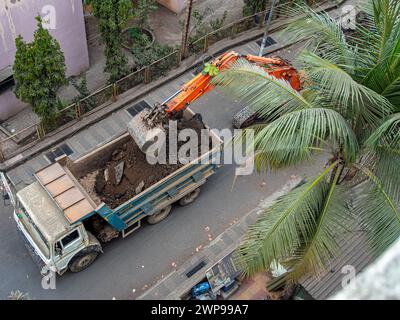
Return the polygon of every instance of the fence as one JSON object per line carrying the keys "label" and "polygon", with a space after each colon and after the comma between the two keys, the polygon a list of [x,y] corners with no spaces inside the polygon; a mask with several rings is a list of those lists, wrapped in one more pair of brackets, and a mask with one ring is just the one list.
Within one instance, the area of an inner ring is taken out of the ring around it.
{"label": "fence", "polygon": [[[181,50],[178,48],[166,56],[124,77],[112,84],[110,84],[92,93],[88,96],[73,103],[65,108],[58,111],[57,116],[54,123],[48,124],[39,123],[29,127],[0,141],[0,162],[6,160],[8,155],[4,148],[4,144],[14,139],[19,135],[24,132],[35,129],[33,134],[25,142],[25,144],[44,138],[50,132],[74,120],[78,120],[85,114],[95,109],[104,103],[117,100],[119,95],[140,84],[147,84],[166,74],[171,69],[179,67],[182,59],[181,54]],[[240,19],[221,28],[210,32],[203,36],[190,42],[188,53],[189,56],[199,54],[207,51],[209,47],[217,42],[227,38],[234,38],[238,35],[243,32],[262,27],[269,9]],[[286,11],[287,5],[292,1],[287,1],[276,6],[274,13],[274,21],[279,20]]]}

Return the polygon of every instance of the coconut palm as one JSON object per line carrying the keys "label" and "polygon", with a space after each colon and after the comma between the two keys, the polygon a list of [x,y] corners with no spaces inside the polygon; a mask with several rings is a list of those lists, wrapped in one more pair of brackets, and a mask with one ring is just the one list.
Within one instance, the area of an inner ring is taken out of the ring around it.
{"label": "coconut palm", "polygon": [[399,194],[400,190],[400,112],[400,83],[400,3],[396,0],[368,0],[362,5],[366,15],[365,21],[350,35],[345,34],[339,24],[326,13],[318,14],[307,7],[298,7],[293,14],[304,14],[305,18],[291,24],[284,33],[294,40],[307,42],[306,48],[300,55],[296,63],[304,75],[304,88],[300,93],[293,90],[288,83],[270,76],[262,69],[240,59],[229,69],[219,74],[214,81],[231,95],[238,97],[257,112],[266,124],[256,127],[255,143],[257,170],[265,170],[293,166],[310,159],[318,152],[328,153],[329,160],[321,172],[279,199],[274,205],[265,211],[255,225],[251,226],[245,239],[238,250],[238,257],[247,276],[268,268],[277,261],[288,269],[287,280],[296,282],[306,274],[318,274],[339,251],[338,239],[356,223],[365,229],[372,253],[378,255],[400,236]]}

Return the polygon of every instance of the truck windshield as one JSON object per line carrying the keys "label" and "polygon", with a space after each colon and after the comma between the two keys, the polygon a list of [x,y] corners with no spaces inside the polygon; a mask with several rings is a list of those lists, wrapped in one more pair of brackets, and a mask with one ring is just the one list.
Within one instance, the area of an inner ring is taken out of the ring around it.
{"label": "truck windshield", "polygon": [[32,239],[45,257],[49,258],[50,256],[50,247],[47,241],[44,237],[43,235],[34,223],[29,215],[21,203],[18,203],[17,216],[24,226],[26,230],[30,235]]}

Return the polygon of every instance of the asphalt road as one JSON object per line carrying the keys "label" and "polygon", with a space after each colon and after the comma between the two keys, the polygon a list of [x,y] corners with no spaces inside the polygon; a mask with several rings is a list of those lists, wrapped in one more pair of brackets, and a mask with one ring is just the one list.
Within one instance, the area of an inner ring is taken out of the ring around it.
{"label": "asphalt road", "polygon": [[[293,168],[266,175],[253,174],[249,176],[239,177],[233,186],[235,169],[234,165],[227,165],[222,168],[204,185],[200,196],[195,203],[187,207],[176,207],[173,212],[166,220],[155,226],[146,225],[125,239],[118,239],[104,246],[104,252],[90,268],[78,274],[67,273],[61,277],[57,277],[56,290],[44,290],[41,286],[41,274],[29,255],[17,233],[15,224],[12,218],[12,206],[5,207],[0,202],[0,298],[6,298],[13,289],[28,293],[34,299],[133,299],[162,277],[166,275],[193,255],[198,247],[209,242],[209,233],[214,238],[231,225],[233,221],[252,209],[262,200],[284,185],[292,175],[310,175],[321,169],[322,156],[316,162],[305,164],[299,168]],[[218,91],[214,91],[198,100],[193,106],[194,111],[202,111],[206,122],[215,128],[229,127],[233,114],[241,108],[240,104],[226,98]],[[286,58],[294,55],[293,51],[279,53]],[[206,232],[205,227],[210,227],[210,231]]]}
{"label": "asphalt road", "polygon": [[[61,277],[57,277],[56,290],[44,290],[41,286],[41,276],[18,235],[12,216],[12,207],[0,205],[0,298],[6,298],[13,289],[28,292],[33,299],[113,299],[133,299],[162,277],[173,270],[173,263],[179,266],[195,252],[197,247],[208,243],[208,233],[214,238],[228,228],[233,221],[252,209],[263,199],[284,185],[292,175],[312,175],[319,166],[320,160],[315,164],[306,164],[300,168],[294,168],[267,175],[255,174],[239,177],[234,184],[235,165],[224,166],[203,186],[201,194],[195,203],[187,207],[175,207],[171,216],[161,223],[154,226],[145,225],[127,238],[115,240],[104,247],[104,252],[92,266],[80,274],[67,273]],[[226,99],[218,92],[214,92],[192,106],[196,111],[201,107],[217,128],[230,123],[225,117],[217,116],[221,109],[233,111],[240,108],[239,105]],[[206,226],[210,227],[210,232],[205,231]],[[212,120],[212,114],[216,115]]]}
{"label": "asphalt road", "polygon": [[[56,290],[42,290],[39,271],[24,246],[16,231],[15,224],[11,217],[13,208],[0,205],[0,297],[5,298],[13,290],[17,289],[29,293],[33,299],[110,299],[114,297],[118,299],[134,298],[156,281],[173,270],[172,263],[181,264],[193,254],[198,246],[208,243],[208,233],[215,237],[229,227],[233,220],[239,218],[258,204],[258,202],[278,189],[294,174],[300,173],[297,169],[286,170],[267,176],[252,175],[239,178],[233,187],[234,166],[226,166],[210,179],[204,187],[198,200],[190,206],[185,208],[177,207],[168,219],[155,226],[146,225],[126,239],[117,239],[104,247],[104,253],[90,268],[79,274],[67,273],[61,277],[57,277]],[[303,174],[312,173],[317,166],[311,164],[300,168]],[[210,226],[210,232],[205,231],[206,226]]]}

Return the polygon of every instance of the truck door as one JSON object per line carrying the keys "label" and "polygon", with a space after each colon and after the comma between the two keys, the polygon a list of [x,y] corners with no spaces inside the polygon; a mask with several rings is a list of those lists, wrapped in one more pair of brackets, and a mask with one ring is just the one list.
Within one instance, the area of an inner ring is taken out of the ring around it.
{"label": "truck door", "polygon": [[83,237],[79,228],[77,228],[72,231],[58,240],[54,245],[54,263],[59,272],[68,267],[68,264],[74,255],[81,250],[84,245]]}

